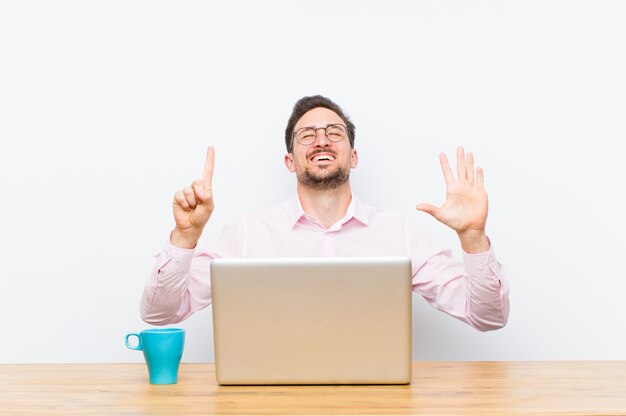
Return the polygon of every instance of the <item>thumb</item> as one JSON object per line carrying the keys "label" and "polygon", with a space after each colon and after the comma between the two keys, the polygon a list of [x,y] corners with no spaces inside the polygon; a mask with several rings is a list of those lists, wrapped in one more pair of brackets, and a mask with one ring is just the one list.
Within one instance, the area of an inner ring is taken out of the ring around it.
{"label": "thumb", "polygon": [[425,203],[421,203],[416,206],[416,210],[422,211],[427,213],[431,215],[436,218],[437,218],[439,212],[439,208],[431,204]]}

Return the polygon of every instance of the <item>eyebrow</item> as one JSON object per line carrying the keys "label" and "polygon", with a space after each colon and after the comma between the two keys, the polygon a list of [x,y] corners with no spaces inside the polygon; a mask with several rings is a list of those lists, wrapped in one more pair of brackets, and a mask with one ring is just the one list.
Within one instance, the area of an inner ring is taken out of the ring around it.
{"label": "eyebrow", "polygon": [[330,123],[324,126],[320,126],[316,127],[317,126],[303,126],[296,129],[293,131],[298,131],[302,129],[308,128],[313,129],[326,128],[333,125],[340,125],[346,128],[348,127],[341,122],[333,122],[335,123]]}

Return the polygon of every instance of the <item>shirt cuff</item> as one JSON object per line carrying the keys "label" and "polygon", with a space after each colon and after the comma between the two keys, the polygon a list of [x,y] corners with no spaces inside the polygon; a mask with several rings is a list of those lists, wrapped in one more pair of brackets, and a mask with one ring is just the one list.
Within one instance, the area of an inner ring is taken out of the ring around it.
{"label": "shirt cuff", "polygon": [[481,253],[477,253],[471,254],[463,251],[463,258],[466,271],[469,275],[474,276],[479,278],[491,276],[495,276],[497,274],[498,264],[493,247],[490,241],[490,247],[488,251]]}
{"label": "shirt cuff", "polygon": [[159,270],[165,268],[169,271],[173,272],[178,271],[189,270],[195,254],[195,249],[185,249],[173,246],[170,242],[167,242],[164,249],[162,259],[158,267]]}

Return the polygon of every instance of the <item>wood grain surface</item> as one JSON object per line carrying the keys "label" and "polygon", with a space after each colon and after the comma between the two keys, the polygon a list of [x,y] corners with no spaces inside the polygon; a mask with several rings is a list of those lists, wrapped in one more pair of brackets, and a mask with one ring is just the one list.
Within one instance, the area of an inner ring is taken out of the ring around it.
{"label": "wood grain surface", "polygon": [[626,415],[626,361],[589,361],[585,362],[435,362],[413,363],[413,383],[403,386],[219,386],[215,381],[214,364],[182,364],[177,385],[149,385],[145,364],[48,364],[0,365],[0,415],[198,415],[202,414],[253,415],[304,414],[308,415],[357,414],[493,415]]}

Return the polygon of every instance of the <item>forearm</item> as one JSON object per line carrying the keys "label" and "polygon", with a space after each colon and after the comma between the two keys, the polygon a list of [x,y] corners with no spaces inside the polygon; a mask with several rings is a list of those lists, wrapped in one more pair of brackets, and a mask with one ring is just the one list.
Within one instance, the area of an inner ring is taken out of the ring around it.
{"label": "forearm", "polygon": [[466,295],[466,314],[468,322],[474,327],[482,331],[487,331],[502,328],[507,324],[509,311],[508,283],[504,269],[497,260],[492,247],[488,252],[475,254],[464,253],[464,264],[466,272],[464,276],[464,287]]}
{"label": "forearm", "polygon": [[180,230],[175,227],[170,236],[170,241],[172,245],[178,248],[185,249],[193,249],[196,247],[199,240],[201,236],[201,232],[195,231],[197,230],[185,231]]}
{"label": "forearm", "polygon": [[187,318],[194,312],[204,307],[210,303],[210,283],[209,268],[210,256],[206,253],[197,254],[192,250],[183,250],[167,244],[163,251],[158,255],[145,287],[141,303],[141,317],[145,322],[155,325],[164,325],[179,322]]}
{"label": "forearm", "polygon": [[428,258],[413,259],[414,266],[413,287],[414,291],[421,294],[432,306],[468,324],[481,331],[486,331],[501,328],[506,324],[508,317],[508,284],[502,266],[497,262],[492,246],[488,252],[475,254],[463,253],[463,261],[454,258],[448,250],[441,250],[433,252]]}
{"label": "forearm", "polygon": [[490,245],[488,237],[486,235],[484,230],[469,230],[462,232],[457,232],[463,251],[467,253],[472,254],[483,253],[489,251]]}

